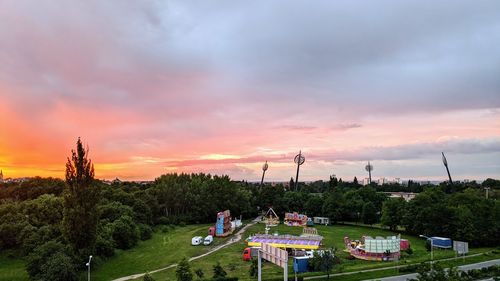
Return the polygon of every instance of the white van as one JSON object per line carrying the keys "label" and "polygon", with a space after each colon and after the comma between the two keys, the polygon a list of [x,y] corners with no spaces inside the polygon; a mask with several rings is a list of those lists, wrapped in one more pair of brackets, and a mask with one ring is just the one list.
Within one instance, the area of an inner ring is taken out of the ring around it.
{"label": "white van", "polygon": [[207,235],[209,236],[206,236],[203,242],[204,245],[210,245],[213,241],[213,236],[211,235]]}
{"label": "white van", "polygon": [[196,236],[192,238],[192,245],[200,245],[203,241],[203,237],[201,236]]}

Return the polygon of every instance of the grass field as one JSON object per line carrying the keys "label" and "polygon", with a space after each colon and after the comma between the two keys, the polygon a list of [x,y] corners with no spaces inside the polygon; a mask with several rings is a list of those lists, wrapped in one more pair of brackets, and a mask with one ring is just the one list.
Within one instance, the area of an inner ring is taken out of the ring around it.
{"label": "grass field", "polygon": [[98,267],[92,274],[93,280],[110,280],[120,277],[148,271],[164,267],[176,263],[184,257],[190,257],[199,255],[207,252],[213,247],[222,243],[229,238],[223,239],[217,238],[212,245],[208,246],[201,245],[197,246],[191,246],[191,238],[194,236],[206,236],[209,225],[190,225],[183,227],[177,227],[166,233],[159,231],[155,232],[152,239],[141,242],[132,249],[124,251],[117,251],[115,256],[111,258]]}
{"label": "grass field", "polygon": [[[205,236],[209,225],[189,225],[184,227],[176,227],[165,233],[158,230],[154,233],[152,239],[146,241],[142,241],[133,249],[122,251],[117,251],[115,256],[93,268],[92,273],[92,280],[110,280],[129,275],[146,272],[165,267],[178,262],[184,257],[193,257],[207,252],[214,247],[230,238],[221,239],[217,237],[211,246],[190,246],[191,238],[196,235]],[[348,236],[352,239],[359,239],[362,235],[379,236],[385,236],[398,234],[381,229],[349,225],[335,225],[333,226],[316,226],[320,235],[324,236],[323,245],[328,248],[333,247],[338,249],[337,254],[341,259],[342,263],[335,266],[333,273],[353,271],[391,266],[396,264],[389,262],[373,262],[358,260],[347,260],[348,253],[343,252],[343,236]],[[219,261],[229,275],[238,277],[242,280],[255,280],[248,277],[250,262],[242,262],[242,253],[247,244],[243,240],[190,263],[192,270],[200,268],[205,273],[205,277],[212,277],[212,266]],[[21,259],[8,258],[6,253],[0,255],[0,281],[6,280],[19,281],[28,279],[24,263]],[[412,256],[405,255],[399,265],[418,263],[430,259],[430,254],[425,248],[425,240],[417,237],[402,235],[402,238],[409,239],[414,252]],[[335,277],[335,280],[359,280],[374,277],[379,277],[397,274],[396,270],[392,269],[369,273]],[[282,277],[282,269],[268,263],[264,263],[263,270],[263,279]],[[281,234],[301,234],[302,228],[280,225],[271,229]],[[155,280],[175,280],[175,269],[169,269],[153,274]],[[451,250],[434,250],[435,259],[453,257],[455,253]],[[252,234],[264,232],[264,225],[258,224],[249,228],[243,236],[245,238]],[[494,256],[474,257],[466,260],[470,262],[498,258],[498,254]],[[471,248],[471,254],[484,252],[492,248]],[[307,273],[307,276],[320,275],[324,273]],[[82,280],[86,280],[86,274],[82,273]]]}
{"label": "grass field", "polygon": [[8,257],[11,256],[9,252],[5,252],[0,255],[0,281],[20,281],[29,280],[28,275],[25,269],[25,264],[23,260],[18,258]]}
{"label": "grass field", "polygon": [[[316,226],[320,235],[324,236],[323,245],[326,247],[333,247],[339,249],[337,253],[343,262],[335,268],[334,272],[344,272],[391,266],[395,263],[366,261],[358,260],[347,260],[348,253],[343,252],[343,240],[344,236],[348,236],[353,239],[359,239],[362,235],[379,236],[397,235],[396,234],[385,230],[358,226],[336,225],[332,226]],[[192,269],[202,269],[207,277],[212,275],[212,267],[218,260],[226,271],[228,275],[238,277],[242,280],[253,280],[248,277],[248,272],[250,263],[242,261],[242,253],[247,244],[243,241],[225,248],[202,259],[191,262]],[[403,235],[402,238],[409,239],[414,252],[412,256],[407,256],[400,264],[418,263],[426,260],[430,258],[430,254],[425,248],[425,240],[417,237]],[[263,278],[270,278],[282,276],[282,271],[277,267],[266,263],[263,268]],[[276,231],[281,234],[301,234],[302,228],[280,225],[271,229],[272,232]],[[152,275],[157,280],[175,280],[175,269],[169,269]],[[434,259],[453,257],[455,253],[451,250],[434,250]],[[255,233],[261,233],[265,230],[263,224],[259,224],[252,227],[246,232],[245,237]],[[478,248],[476,249],[471,249],[471,254],[491,250],[488,248]],[[307,276],[314,275],[320,275],[323,273],[308,273]]]}

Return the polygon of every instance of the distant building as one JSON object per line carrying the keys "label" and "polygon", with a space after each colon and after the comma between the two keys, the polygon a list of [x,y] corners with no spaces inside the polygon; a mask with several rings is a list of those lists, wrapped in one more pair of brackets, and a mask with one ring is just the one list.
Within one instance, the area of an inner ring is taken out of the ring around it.
{"label": "distant building", "polygon": [[3,172],[4,171],[0,170],[0,183],[3,183],[4,181]]}
{"label": "distant building", "polygon": [[406,192],[382,192],[387,195],[391,198],[402,198],[406,201],[410,201],[411,199],[415,198],[417,194],[416,193]]}
{"label": "distant building", "polygon": [[387,184],[388,182],[388,180],[384,177],[380,178],[378,181],[378,185],[380,185]]}
{"label": "distant building", "polygon": [[369,184],[369,178],[364,178],[362,184],[365,186]]}

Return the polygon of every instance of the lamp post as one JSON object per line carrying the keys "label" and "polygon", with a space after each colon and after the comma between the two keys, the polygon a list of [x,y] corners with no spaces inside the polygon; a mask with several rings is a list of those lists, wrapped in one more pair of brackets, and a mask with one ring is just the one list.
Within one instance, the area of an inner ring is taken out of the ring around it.
{"label": "lamp post", "polygon": [[427,238],[426,239],[431,241],[431,260],[430,264],[431,272],[433,269],[433,239],[424,235],[419,235],[419,237],[423,238]]}
{"label": "lamp post", "polygon": [[88,268],[88,281],[90,281],[90,277],[91,263],[92,255],[90,255],[89,258],[89,260],[86,264],[86,265]]}

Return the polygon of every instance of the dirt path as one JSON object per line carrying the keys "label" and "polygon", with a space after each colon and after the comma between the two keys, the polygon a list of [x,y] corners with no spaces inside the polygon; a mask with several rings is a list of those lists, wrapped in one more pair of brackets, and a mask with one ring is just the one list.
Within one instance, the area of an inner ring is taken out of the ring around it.
{"label": "dirt path", "polygon": [[[259,216],[250,223],[246,225],[242,228],[236,233],[227,241],[220,245],[219,245],[208,252],[201,255],[190,258],[189,261],[197,260],[213,253],[223,248],[233,244],[239,242],[242,238],[243,233],[251,226],[252,226],[261,220]],[[123,281],[136,279],[144,276],[147,273],[141,273],[118,278],[112,281]],[[177,266],[177,264],[173,264],[166,267],[150,271],[148,272],[151,274],[166,270]]]}

